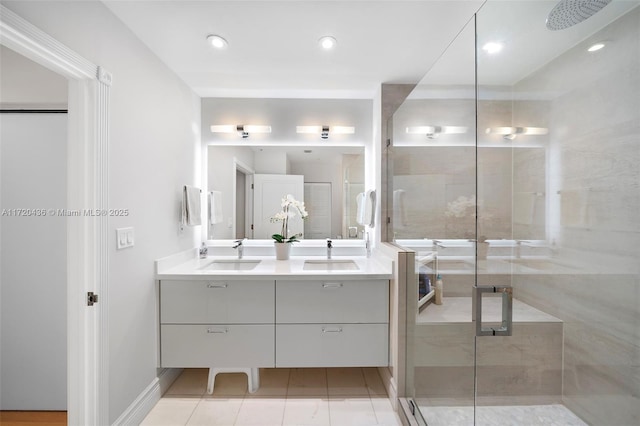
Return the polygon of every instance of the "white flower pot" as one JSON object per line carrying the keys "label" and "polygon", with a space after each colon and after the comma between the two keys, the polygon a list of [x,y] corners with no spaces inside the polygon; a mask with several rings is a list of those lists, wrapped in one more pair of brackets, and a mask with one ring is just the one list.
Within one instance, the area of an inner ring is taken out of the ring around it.
{"label": "white flower pot", "polygon": [[291,243],[284,243],[274,242],[274,244],[276,252],[276,259],[279,260],[288,260],[290,256]]}

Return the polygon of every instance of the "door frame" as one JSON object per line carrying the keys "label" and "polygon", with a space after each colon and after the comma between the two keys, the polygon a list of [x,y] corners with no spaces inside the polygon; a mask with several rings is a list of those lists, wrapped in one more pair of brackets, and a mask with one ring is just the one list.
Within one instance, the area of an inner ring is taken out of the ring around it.
{"label": "door frame", "polygon": [[[83,212],[90,210],[95,214],[68,217],[67,222],[67,361],[68,425],[109,425],[108,324],[108,216],[104,213],[108,208],[108,169],[109,101],[112,75],[99,66],[94,64],[56,40],[4,6],[0,4],[0,44],[5,46],[68,79],[67,209]],[[99,303],[91,307],[87,307],[87,295],[89,291],[99,295]]]}
{"label": "door frame", "polygon": [[[238,227],[244,226],[245,232],[245,236],[250,239],[253,239],[253,195],[252,191],[253,187],[253,176],[255,172],[251,167],[245,164],[234,157],[233,160],[234,165],[233,184],[233,211],[232,215],[233,219],[234,227],[233,231],[234,239],[237,234]],[[237,172],[239,172],[245,175],[245,208],[244,223],[240,224],[236,221],[237,215],[236,209],[237,203],[237,187],[238,183],[236,177]]]}

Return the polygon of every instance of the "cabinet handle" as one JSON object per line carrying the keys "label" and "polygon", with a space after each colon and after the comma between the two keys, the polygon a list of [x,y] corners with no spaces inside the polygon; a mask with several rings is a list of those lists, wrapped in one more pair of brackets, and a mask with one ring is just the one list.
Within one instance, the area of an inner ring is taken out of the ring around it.
{"label": "cabinet handle", "polygon": [[326,283],[322,283],[322,287],[325,288],[339,288],[343,287],[343,283],[341,282],[324,282]]}
{"label": "cabinet handle", "polygon": [[343,331],[342,327],[329,328],[323,327],[322,328],[322,332],[325,333],[339,333],[343,332]]}
{"label": "cabinet handle", "polygon": [[220,284],[208,283],[207,286],[209,288],[227,288],[228,286],[228,284],[226,283]]}
{"label": "cabinet handle", "polygon": [[228,333],[229,330],[227,328],[221,329],[208,328],[207,331],[208,334],[224,334]]}

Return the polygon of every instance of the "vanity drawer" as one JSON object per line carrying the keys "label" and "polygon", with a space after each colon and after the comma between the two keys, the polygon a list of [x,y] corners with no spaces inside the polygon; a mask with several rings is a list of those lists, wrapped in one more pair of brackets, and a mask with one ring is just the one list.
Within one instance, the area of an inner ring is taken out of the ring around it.
{"label": "vanity drawer", "polygon": [[275,367],[274,325],[211,325],[161,325],[161,363],[163,368],[174,367],[259,367]]}
{"label": "vanity drawer", "polygon": [[323,367],[388,366],[388,324],[285,324],[276,326],[276,367]]}
{"label": "vanity drawer", "polygon": [[276,323],[387,323],[389,314],[389,299],[388,280],[320,280],[316,281],[276,281]]}
{"label": "vanity drawer", "polygon": [[274,281],[270,280],[239,281],[217,280],[161,280],[160,285],[160,313],[161,323],[185,324],[202,323],[208,324],[215,323],[247,324],[266,323],[273,323],[275,315],[275,298]]}

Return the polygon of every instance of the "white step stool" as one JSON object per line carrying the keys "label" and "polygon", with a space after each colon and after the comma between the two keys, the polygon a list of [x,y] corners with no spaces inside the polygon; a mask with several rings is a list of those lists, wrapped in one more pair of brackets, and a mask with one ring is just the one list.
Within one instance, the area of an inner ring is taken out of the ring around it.
{"label": "white step stool", "polygon": [[209,368],[207,391],[208,394],[212,394],[214,389],[215,380],[215,376],[220,373],[246,373],[248,380],[248,387],[249,393],[255,393],[258,389],[260,385],[259,372],[259,368]]}

